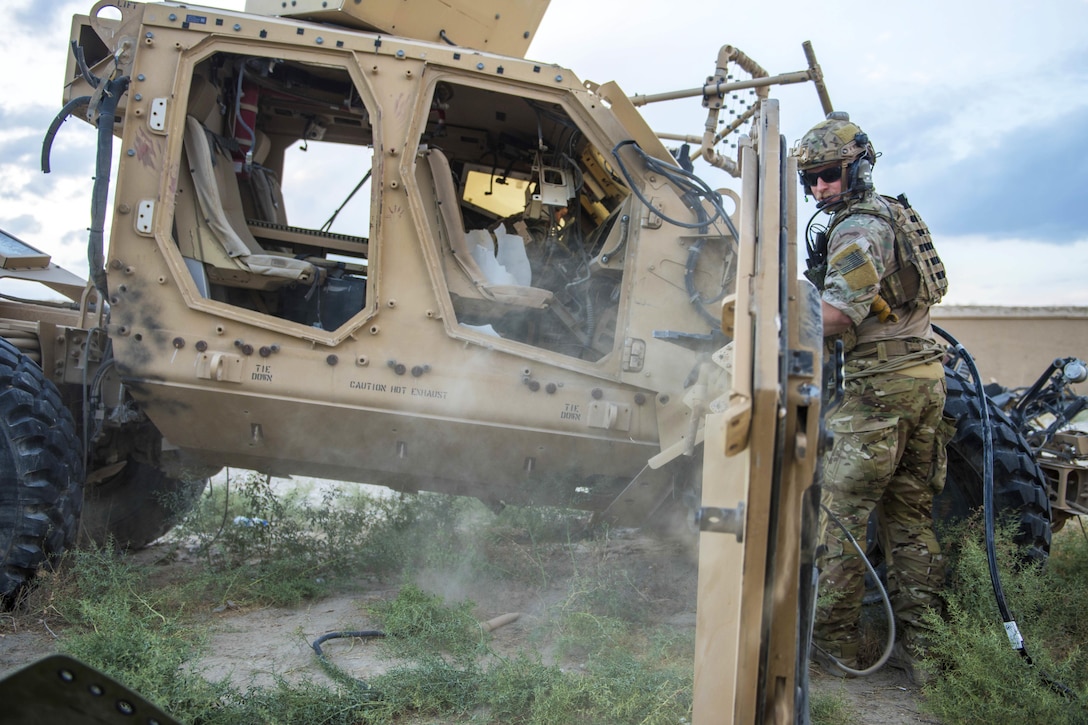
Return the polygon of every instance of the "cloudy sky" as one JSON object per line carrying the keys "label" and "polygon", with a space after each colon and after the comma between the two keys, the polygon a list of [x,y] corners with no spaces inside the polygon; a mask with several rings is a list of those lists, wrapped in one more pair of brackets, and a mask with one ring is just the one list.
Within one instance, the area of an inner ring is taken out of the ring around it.
{"label": "cloudy sky", "polygon": [[[812,41],[836,109],[849,111],[882,155],[873,173],[877,188],[885,193],[905,192],[930,225],[952,279],[947,304],[1028,305],[1088,305],[1088,204],[1081,199],[1088,169],[1088,0],[1040,0],[1030,5],[1009,0],[921,0],[913,3],[797,2],[793,0],[735,3],[718,0],[675,0],[654,4],[615,0],[553,0],[528,56],[571,68],[579,78],[602,82],[614,80],[630,95],[698,87],[713,71],[719,47],[728,43],[740,48],[774,75],[805,68],[802,41]],[[52,175],[39,171],[41,138],[59,107],[71,14],[90,10],[92,0],[5,0],[0,13],[6,39],[0,52],[6,72],[0,104],[0,226],[53,255],[54,261],[83,276],[94,156],[92,128],[73,119],[64,125],[54,146]],[[781,102],[784,134],[790,144],[823,117],[813,86],[804,83],[771,91]],[[658,132],[700,135],[706,113],[697,98],[647,106],[644,113]],[[702,163],[695,168],[716,186],[732,183]],[[244,0],[217,0],[206,5],[242,9]],[[806,203],[799,213],[803,225],[815,208]]]}

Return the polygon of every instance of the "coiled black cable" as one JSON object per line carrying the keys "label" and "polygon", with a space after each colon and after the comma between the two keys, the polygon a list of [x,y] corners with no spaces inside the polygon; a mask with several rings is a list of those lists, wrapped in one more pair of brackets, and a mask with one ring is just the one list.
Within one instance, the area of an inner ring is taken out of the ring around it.
{"label": "coiled black cable", "polygon": [[686,195],[691,194],[694,199],[706,199],[714,209],[714,215],[707,219],[701,219],[693,223],[677,220],[655,210],[656,214],[672,225],[690,229],[706,228],[721,218],[735,239],[739,240],[739,234],[722,205],[721,194],[713,190],[698,176],[675,165],[662,162],[643,151],[634,140],[628,139],[620,142],[612,149],[612,153],[628,186],[640,201],[649,209],[654,209],[653,205],[642,193],[631,176],[619,153],[620,149],[630,145],[642,160],[649,171],[660,175],[676,186],[685,197],[685,201],[692,202]]}
{"label": "coiled black cable", "polygon": [[[629,139],[619,142],[611,151],[628,186],[647,209],[651,209],[663,220],[675,226],[687,229],[696,229],[704,233],[719,220],[725,224],[733,238],[739,244],[740,235],[723,207],[721,194],[714,190],[695,174],[675,165],[666,163],[647,154],[634,140]],[[667,180],[679,190],[681,198],[696,216],[696,222],[687,222],[672,218],[653,206],[636,184],[619,152],[624,146],[631,146],[649,171]],[[724,288],[714,298],[705,298],[695,287],[695,269],[704,247],[705,239],[700,238],[691,245],[685,267],[685,289],[698,314],[709,324],[716,333],[720,326],[720,320],[705,310],[705,306],[722,299],[727,292]],[[704,200],[713,208],[714,214],[709,216],[703,205]]]}

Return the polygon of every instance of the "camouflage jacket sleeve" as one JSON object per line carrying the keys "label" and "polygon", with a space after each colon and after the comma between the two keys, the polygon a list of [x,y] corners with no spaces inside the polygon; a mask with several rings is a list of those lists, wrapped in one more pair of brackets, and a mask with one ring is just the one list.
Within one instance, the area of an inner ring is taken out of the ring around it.
{"label": "camouflage jacket sleeve", "polygon": [[846,212],[848,217],[834,224],[827,252],[828,267],[822,298],[829,304],[845,313],[856,326],[869,314],[871,304],[879,289],[879,284],[890,264],[894,264],[894,230],[888,221],[874,214]]}

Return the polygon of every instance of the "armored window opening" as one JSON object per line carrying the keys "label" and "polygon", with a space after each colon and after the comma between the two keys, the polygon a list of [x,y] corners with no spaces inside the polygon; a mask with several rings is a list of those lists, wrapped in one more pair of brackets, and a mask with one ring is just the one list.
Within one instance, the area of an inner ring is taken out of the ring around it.
{"label": "armored window opening", "polygon": [[596,363],[614,351],[625,261],[624,238],[629,233],[630,193],[619,176],[563,104],[442,80],[435,84],[428,118],[418,144],[417,183],[431,228],[430,233],[458,325],[504,340],[517,342]]}
{"label": "armored window opening", "polygon": [[175,198],[174,237],[200,294],[212,300],[316,328],[334,330],[367,308],[370,253],[371,172],[374,138],[369,111],[345,67],[217,52],[195,66],[187,99],[183,148]]}

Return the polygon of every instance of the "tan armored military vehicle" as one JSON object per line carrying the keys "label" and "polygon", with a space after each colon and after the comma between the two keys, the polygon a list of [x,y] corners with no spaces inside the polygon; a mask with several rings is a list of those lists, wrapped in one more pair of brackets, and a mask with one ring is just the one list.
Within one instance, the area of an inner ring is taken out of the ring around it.
{"label": "tan armored military vehicle", "polygon": [[[697,717],[713,723],[735,703],[738,720],[793,712],[798,672],[798,600],[812,552],[800,544],[802,496],[810,484],[819,436],[819,305],[795,271],[795,184],[766,85],[820,79],[811,51],[807,70],[772,78],[728,45],[704,85],[664,96],[702,96],[707,129],[693,155],[740,175],[742,194],[712,190],[663,144],[619,87],[583,82],[568,69],[523,58],[548,1],[466,3],[249,0],[246,14],[186,5],[102,1],[74,20],[63,110],[46,135],[43,163],[69,115],[97,125],[99,144],[86,283],[56,267],[47,254],[5,235],[0,277],[40,282],[68,298],[66,303],[0,299],[1,520],[6,531],[1,594],[11,598],[44,562],[83,534],[92,541],[141,546],[165,532],[213,472],[226,464],[279,475],[300,474],[475,496],[489,502],[577,505],[624,524],[640,525],[680,502],[698,512],[703,540],[700,615]],[[726,92],[761,87],[736,123],[718,124]],[[721,138],[752,120],[735,160],[714,151]]]}
{"label": "tan armored military vehicle", "polygon": [[[90,282],[58,269],[47,253],[0,232],[0,279],[44,284],[66,302],[0,297],[0,597],[10,602],[38,568],[77,539],[139,547],[164,533],[222,465],[480,497],[487,502],[577,505],[618,523],[640,525],[685,510],[701,529],[694,723],[805,721],[806,650],[814,590],[814,465],[821,442],[821,330],[816,292],[797,275],[796,182],[767,85],[815,81],[825,111],[832,110],[810,47],[807,70],[772,77],[731,46],[720,49],[713,71],[698,87],[629,99],[617,85],[584,82],[564,68],[524,58],[548,0],[248,0],[245,14],[178,4],[102,0],[73,21],[63,108],[46,134],[42,167],[66,117],[86,119],[99,130],[88,249]],[[1057,360],[1027,393],[1007,392],[987,402],[950,366],[948,411],[960,418],[938,516],[962,515],[981,501],[984,439],[999,446],[993,498],[1021,511],[1023,541],[1045,557],[1053,505],[1066,516],[1085,512],[1083,479],[1088,446],[1062,427],[1088,404],[1068,391],[1088,374],[1082,361]],[[701,137],[660,136],[645,123],[637,105],[687,97],[701,98],[707,112]],[[691,159],[724,168],[740,178],[740,193],[712,189],[692,172]],[[723,123],[727,94],[759,88],[730,124]],[[751,120],[735,158],[715,149]],[[671,152],[661,138],[699,145]],[[996,432],[977,415],[993,406]]]}
{"label": "tan armored military vehicle", "polygon": [[[720,301],[733,291],[738,259],[733,205],[680,166],[615,85],[584,84],[567,69],[521,59],[547,2],[499,13],[500,5],[440,16],[445,2],[421,3],[411,11],[361,8],[359,3],[291,3],[300,19],[275,17],[282,3],[250,1],[249,15],[171,5],[102,2],[74,21],[65,110],[47,136],[45,154],[66,116],[89,117],[101,132],[89,254],[93,279],[87,285],[51,265],[48,255],[8,238],[3,276],[41,281],[71,298],[70,305],[5,303],[0,307],[11,372],[30,360],[44,370],[32,393],[73,410],[73,424],[46,447],[80,488],[79,460],[85,456],[89,527],[143,544],[164,527],[149,514],[162,492],[201,486],[204,474],[225,465],[474,495],[489,501],[575,504],[636,525],[692,480],[687,464],[701,437],[702,416],[718,391],[704,368],[722,345]],[[119,167],[108,168],[109,148],[120,145]],[[105,190],[113,172],[115,199],[107,210]],[[360,211],[343,224],[338,214],[353,203]],[[106,216],[113,218],[108,249],[102,233]],[[285,196],[281,178],[303,179]],[[108,21],[100,12],[116,7],[123,17]],[[125,507],[141,512],[125,523]]]}

